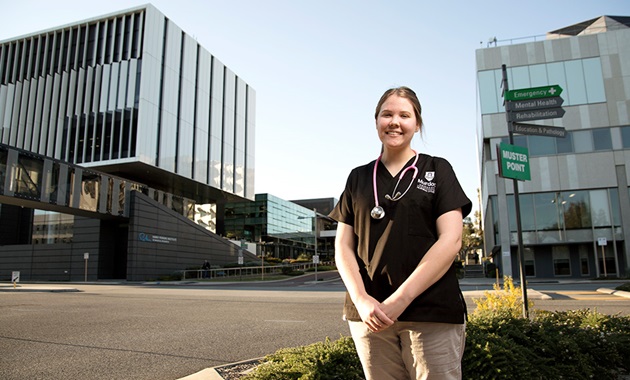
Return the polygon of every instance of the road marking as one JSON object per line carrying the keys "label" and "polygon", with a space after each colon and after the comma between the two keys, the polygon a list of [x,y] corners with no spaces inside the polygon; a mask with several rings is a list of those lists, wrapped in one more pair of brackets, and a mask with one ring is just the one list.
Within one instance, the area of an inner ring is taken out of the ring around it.
{"label": "road marking", "polygon": [[613,301],[621,301],[625,299],[623,297],[613,296],[603,293],[595,291],[555,291],[553,292],[545,292],[553,298],[554,293],[560,297],[566,297],[575,300],[590,300]]}

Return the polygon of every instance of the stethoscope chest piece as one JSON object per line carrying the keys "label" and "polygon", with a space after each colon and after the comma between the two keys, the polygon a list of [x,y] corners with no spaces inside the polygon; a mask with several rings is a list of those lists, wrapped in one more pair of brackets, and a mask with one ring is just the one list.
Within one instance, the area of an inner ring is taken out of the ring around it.
{"label": "stethoscope chest piece", "polygon": [[375,206],[371,211],[371,217],[375,219],[381,219],[383,218],[385,214],[384,209],[380,206]]}

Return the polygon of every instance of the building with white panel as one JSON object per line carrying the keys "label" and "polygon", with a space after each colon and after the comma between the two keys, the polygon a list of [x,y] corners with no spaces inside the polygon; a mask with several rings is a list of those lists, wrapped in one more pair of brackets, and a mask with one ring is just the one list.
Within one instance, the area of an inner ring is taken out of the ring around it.
{"label": "building with white panel", "polygon": [[482,207],[484,218],[486,256],[492,256],[504,275],[518,276],[516,212],[513,180],[499,177],[496,144],[509,141],[502,87],[502,65],[506,65],[509,90],[558,85],[562,88],[563,107],[566,112],[562,118],[533,121],[528,123],[565,128],[567,133],[564,138],[530,134],[514,134],[514,144],[528,149],[531,181],[518,181],[522,233],[524,270],[528,278],[578,278],[608,276],[628,276],[630,270],[630,17],[603,16],[547,33],[546,37],[501,41],[492,40],[486,48],[477,49],[476,56],[480,119],[477,132],[480,156]]}
{"label": "building with white panel", "polygon": [[[40,220],[64,220],[64,244],[75,244],[79,237],[68,232],[68,218],[38,217],[74,203],[62,201],[30,205],[28,214],[10,208],[25,206],[18,201],[26,192],[35,201],[48,200],[41,179],[57,184],[59,166],[64,177],[70,180],[58,187],[69,194],[74,188],[72,183],[85,183],[87,173],[91,171],[97,198],[92,199],[93,209],[101,212],[95,219],[132,218],[128,221],[94,223],[94,228],[117,230],[109,239],[119,239],[116,250],[126,250],[127,275],[135,271],[128,264],[137,260],[138,238],[134,229],[142,227],[141,221],[134,219],[133,211],[141,203],[133,199],[145,196],[146,208],[153,202],[218,234],[223,234],[223,208],[227,201],[254,200],[254,181],[255,91],[240,77],[152,5],[145,5],[0,42],[0,145],[0,181],[5,185],[0,196],[0,226],[22,226],[16,234],[2,234],[6,240],[0,239],[0,263],[12,264],[1,251],[36,251],[32,230],[37,226],[37,242],[50,242]],[[198,247],[185,259],[178,258],[180,267],[202,261],[202,251],[209,247]],[[170,242],[184,239],[165,225],[155,236],[167,236]],[[111,276],[104,258],[100,267],[94,269],[98,278]],[[33,184],[28,191],[16,191],[15,177]],[[33,154],[31,169],[22,167],[29,153]],[[112,198],[119,196],[121,201],[112,214]],[[98,240],[96,235],[80,239]],[[141,234],[152,235],[148,227]],[[111,191],[120,183],[120,192]],[[114,223],[106,229],[103,223]],[[163,263],[170,261],[165,253]]]}
{"label": "building with white panel", "polygon": [[[173,182],[178,186],[176,193],[210,203],[231,195],[254,200],[254,168],[255,91],[239,77],[153,6],[148,5],[0,42],[0,121],[0,142],[57,159],[133,178],[154,187],[168,189]],[[206,188],[197,194],[198,187]]]}

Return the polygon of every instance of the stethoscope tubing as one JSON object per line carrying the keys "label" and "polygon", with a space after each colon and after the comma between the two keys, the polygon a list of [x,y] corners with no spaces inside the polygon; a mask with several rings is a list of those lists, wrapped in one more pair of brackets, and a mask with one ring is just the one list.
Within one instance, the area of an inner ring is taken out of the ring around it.
{"label": "stethoscope tubing", "polygon": [[[413,151],[415,154],[415,158],[413,163],[402,171],[392,192],[393,196],[385,195],[385,198],[392,201],[397,201],[403,198],[411,187],[418,174],[418,170],[416,166],[419,156],[419,155],[414,149]],[[378,156],[378,157],[375,163],[373,171],[373,191],[374,195],[375,205],[371,212],[371,216],[376,219],[382,219],[385,215],[383,208],[379,205],[376,179],[377,175],[377,168],[382,156],[382,154]],[[404,176],[409,170],[413,170],[413,175],[411,181],[404,193],[400,195],[396,191],[400,183]]]}

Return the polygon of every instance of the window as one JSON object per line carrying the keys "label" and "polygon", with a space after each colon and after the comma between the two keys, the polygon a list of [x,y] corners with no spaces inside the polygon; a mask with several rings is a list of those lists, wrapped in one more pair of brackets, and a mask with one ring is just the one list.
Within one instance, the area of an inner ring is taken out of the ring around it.
{"label": "window", "polygon": [[619,197],[618,189],[614,188],[610,188],[609,191],[610,204],[612,212],[612,220],[614,226],[620,226],[621,224],[620,210]]}
{"label": "window", "polygon": [[520,206],[521,214],[521,226],[523,231],[535,231],[536,227],[535,222],[535,218],[533,204],[533,194],[521,194],[519,197]]}
{"label": "window", "polygon": [[610,211],[608,203],[608,192],[605,190],[593,190],[589,192],[590,198],[591,217],[593,226],[598,227],[607,227],[611,226],[611,218]]}
{"label": "window", "polygon": [[50,211],[46,211],[34,209],[33,219],[32,240],[33,244],[68,244],[73,242],[73,238],[74,216]]}
{"label": "window", "polygon": [[573,134],[574,147],[576,153],[589,152],[593,152],[593,146],[592,135],[591,131],[574,131]]}
{"label": "window", "polygon": [[588,98],[588,103],[605,102],[606,100],[603,82],[602,68],[600,58],[591,58],[582,60],[584,72],[584,80],[586,87],[586,94]]}
{"label": "window", "polygon": [[528,151],[530,156],[541,156],[556,155],[556,147],[555,138],[543,136],[532,135],[528,137]]}
{"label": "window", "polygon": [[570,61],[564,62],[564,66],[566,74],[567,85],[569,101],[573,104],[584,104],[588,103],[586,89],[584,74],[582,64],[582,60],[574,60]]}
{"label": "window", "polygon": [[480,71],[478,75],[480,98],[481,113],[484,114],[499,113],[500,96],[501,97],[497,90],[500,86],[495,81],[496,70],[491,70],[487,71]]}
{"label": "window", "polygon": [[592,130],[592,134],[594,150],[612,150],[612,146],[611,133],[609,128],[602,128],[600,129],[596,129]]}
{"label": "window", "polygon": [[20,197],[38,200],[41,196],[41,191],[43,167],[43,163],[39,160],[23,154],[18,157],[18,165],[14,168],[12,182],[13,189],[15,196]]}
{"label": "window", "polygon": [[559,276],[571,276],[570,260],[569,249],[567,246],[552,246],[552,252],[554,271],[554,275]]}
{"label": "window", "polygon": [[525,248],[524,250],[525,274],[526,277],[535,277],[536,273],[535,268],[535,258],[533,250],[530,248]]}
{"label": "window", "polygon": [[570,153],[574,152],[573,143],[573,136],[572,132],[567,132],[564,138],[558,138],[552,139],[555,141],[557,153],[561,154],[562,153]]}
{"label": "window", "polygon": [[537,230],[559,230],[563,229],[563,223],[564,219],[562,214],[563,210],[560,193],[538,193],[534,195],[536,223]]}
{"label": "window", "polygon": [[630,148],[630,126],[620,127],[622,139],[622,144],[623,148]]}
{"label": "window", "polygon": [[579,248],[580,260],[580,273],[582,276],[586,276],[590,275],[590,269],[589,264],[587,247],[583,245],[582,244]]}
{"label": "window", "polygon": [[578,191],[574,192],[562,192],[560,200],[563,207],[565,229],[576,229],[589,228],[591,227],[590,204],[588,197],[588,191]]}

